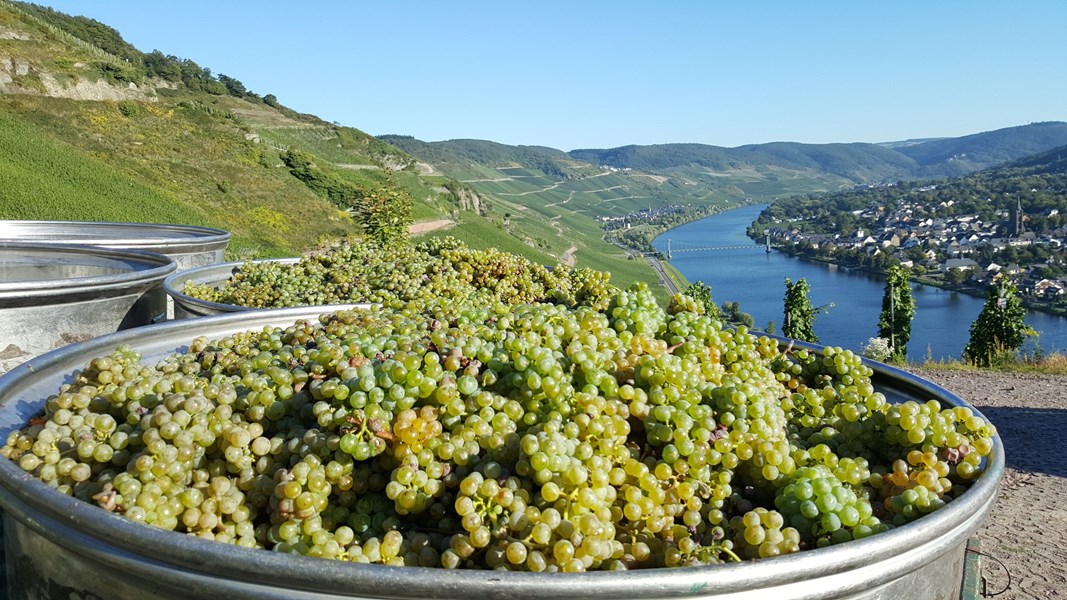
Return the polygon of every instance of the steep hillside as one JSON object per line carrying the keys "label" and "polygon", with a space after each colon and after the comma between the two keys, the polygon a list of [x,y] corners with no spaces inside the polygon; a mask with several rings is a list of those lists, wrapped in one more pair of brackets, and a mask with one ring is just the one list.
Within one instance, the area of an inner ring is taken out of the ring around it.
{"label": "steep hillside", "polygon": [[[631,260],[624,250],[604,242],[594,220],[569,213],[548,215],[529,209],[525,193],[553,185],[536,183],[509,196],[508,189],[482,191],[449,176],[392,145],[353,128],[340,126],[285,108],[273,95],[250,92],[236,78],[215,74],[191,61],[156,51],[142,54],[106,24],[28,4],[0,1],[0,218],[21,218],[175,222],[213,226],[232,232],[230,259],[292,255],[313,247],[323,238],[359,232],[365,198],[386,198],[409,206],[415,229],[425,235],[457,235],[474,247],[496,247],[547,264],[563,262],[612,271],[618,282],[640,279],[654,284],[653,271],[642,261]],[[566,164],[554,171],[552,160],[575,163],[561,152],[534,148],[516,151],[490,143],[472,143],[464,150],[471,156],[510,152],[509,164],[532,163],[568,177],[582,177],[587,173]],[[471,176],[478,179],[487,170],[479,168]],[[502,191],[500,198],[487,197],[493,191]]]}
{"label": "steep hillside", "polygon": [[[383,188],[412,199],[414,219],[485,220],[464,203],[478,194],[444,177],[421,178],[410,155],[355,129],[340,127],[288,110],[269,94],[262,97],[244,89],[237,79],[214,75],[194,63],[157,52],[142,55],[105,24],[31,5],[0,1],[0,218],[19,218],[181,222],[218,227],[233,233],[229,254],[234,258],[292,255],[312,247],[322,238],[359,232],[358,199]],[[305,152],[342,194],[330,194],[303,181],[282,159],[289,150]]]}

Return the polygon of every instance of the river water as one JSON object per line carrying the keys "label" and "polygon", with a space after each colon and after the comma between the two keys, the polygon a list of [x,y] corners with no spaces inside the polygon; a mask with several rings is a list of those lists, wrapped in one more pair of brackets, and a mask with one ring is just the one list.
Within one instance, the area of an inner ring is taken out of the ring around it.
{"label": "river water", "polygon": [[[669,239],[672,250],[671,264],[691,282],[703,281],[711,287],[715,302],[738,301],[743,311],[753,315],[756,327],[762,329],[772,320],[781,332],[786,277],[793,280],[806,279],[810,287],[809,298],[816,307],[832,305],[816,316],[814,328],[820,344],[839,346],[859,352],[876,335],[885,281],[872,274],[800,259],[775,251],[765,253],[763,246],[754,244],[745,234],[746,227],[754,221],[765,205],[752,205],[719,214],[673,229],[654,240],[656,249],[666,252]],[[916,312],[912,325],[912,336],[907,348],[909,361],[916,362],[929,358],[936,360],[959,358],[969,338],[969,328],[982,310],[985,299],[913,283]],[[1023,346],[1026,351],[1067,352],[1067,319],[1038,312],[1030,312],[1025,321],[1039,332],[1039,337]],[[747,248],[686,252],[684,248],[740,246]]]}

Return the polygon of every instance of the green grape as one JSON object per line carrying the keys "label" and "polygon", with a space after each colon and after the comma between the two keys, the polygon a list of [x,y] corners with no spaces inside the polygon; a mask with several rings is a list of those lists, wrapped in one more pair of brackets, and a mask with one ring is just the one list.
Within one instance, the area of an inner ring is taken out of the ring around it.
{"label": "green grape", "polygon": [[870,384],[870,371],[858,356],[835,348],[784,352],[770,339],[726,328],[682,298],[663,311],[642,284],[616,291],[602,273],[543,268],[497,251],[476,251],[444,238],[395,251],[345,241],[286,271],[268,264],[246,267],[228,294],[248,302],[370,299],[384,306],[325,315],[295,324],[190,341],[187,350],[146,366],[129,347],[92,360],[46,402],[42,416],[8,435],[0,454],[55,489],[136,521],[217,542],[359,563],[554,572],[656,568],[766,558],[870,536],[937,510],[978,478],[993,447],[994,428],[967,409],[941,407],[937,402],[890,404]]}

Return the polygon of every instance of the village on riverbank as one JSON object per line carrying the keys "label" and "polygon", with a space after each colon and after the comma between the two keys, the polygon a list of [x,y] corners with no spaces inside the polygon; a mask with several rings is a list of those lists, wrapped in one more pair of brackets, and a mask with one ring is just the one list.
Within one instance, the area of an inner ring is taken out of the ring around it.
{"label": "village on riverbank", "polygon": [[767,207],[749,230],[750,237],[761,242],[769,236],[771,244],[786,252],[847,267],[881,272],[893,264],[909,268],[913,278],[923,283],[975,295],[985,295],[997,274],[1009,277],[1018,288],[1028,308],[1067,316],[1067,179],[1063,173],[1011,173],[998,172],[937,182],[892,183],[823,196],[793,197]]}

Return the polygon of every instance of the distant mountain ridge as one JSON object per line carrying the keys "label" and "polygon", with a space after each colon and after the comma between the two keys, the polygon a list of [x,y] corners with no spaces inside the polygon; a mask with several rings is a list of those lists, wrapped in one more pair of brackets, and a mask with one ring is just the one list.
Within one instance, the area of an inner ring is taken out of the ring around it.
{"label": "distant mountain ridge", "polygon": [[1067,144],[1067,122],[1040,122],[1026,125],[1001,129],[954,138],[948,138],[899,148],[899,152],[913,159],[922,167],[953,164],[966,170],[979,170],[1035,154]]}
{"label": "distant mountain ridge", "polygon": [[568,153],[572,158],[615,167],[663,171],[695,166],[722,169],[737,168],[741,166],[772,166],[794,169],[815,169],[859,182],[883,179],[910,179],[954,176],[976,171],[1067,144],[1067,122],[1042,122],[952,138],[939,138],[882,144],[858,143],[808,144],[785,142],[746,145],[734,148],[697,144],[666,144],[646,146],[626,146],[608,149],[579,149]]}

